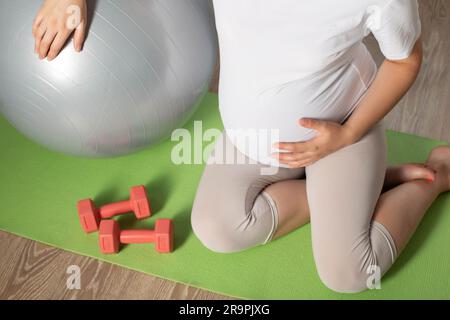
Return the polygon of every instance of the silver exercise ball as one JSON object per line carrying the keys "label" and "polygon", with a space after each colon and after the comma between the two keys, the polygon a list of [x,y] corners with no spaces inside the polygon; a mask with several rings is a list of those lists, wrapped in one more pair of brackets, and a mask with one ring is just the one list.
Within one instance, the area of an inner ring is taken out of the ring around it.
{"label": "silver exercise ball", "polygon": [[209,86],[216,59],[217,42],[211,0],[88,0],[90,28],[82,53],[75,53],[72,43],[68,44],[58,57],[51,62],[39,60],[34,51],[34,40],[31,33],[32,22],[41,4],[42,0],[0,0],[0,111],[14,127],[31,139],[53,150],[79,156],[104,157],[128,154],[158,142],[170,136],[173,130],[183,125],[193,113]]}

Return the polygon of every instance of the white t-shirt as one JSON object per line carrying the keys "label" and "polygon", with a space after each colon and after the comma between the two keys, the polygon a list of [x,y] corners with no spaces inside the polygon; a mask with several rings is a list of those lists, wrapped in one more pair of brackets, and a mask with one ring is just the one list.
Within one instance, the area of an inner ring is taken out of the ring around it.
{"label": "white t-shirt", "polygon": [[[298,119],[305,117],[334,121],[342,123],[353,111],[376,76],[377,66],[362,41],[370,32],[374,34],[385,57],[392,60],[404,59],[409,56],[421,32],[421,27],[417,0],[214,0],[214,4],[221,56],[221,70],[219,90],[220,111],[227,135],[238,149],[250,158],[265,164],[277,165],[270,156],[272,142],[292,142],[309,140],[314,137],[316,131],[299,126]],[[259,140],[255,143],[255,134]]]}

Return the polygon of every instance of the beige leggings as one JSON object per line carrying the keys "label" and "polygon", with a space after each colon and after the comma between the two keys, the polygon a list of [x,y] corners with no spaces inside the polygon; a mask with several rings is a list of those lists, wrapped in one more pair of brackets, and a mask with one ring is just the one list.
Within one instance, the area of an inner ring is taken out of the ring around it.
{"label": "beige leggings", "polygon": [[[377,272],[381,277],[394,262],[397,255],[394,241],[385,227],[371,218],[382,190],[387,164],[387,150],[384,119],[375,125],[366,135],[357,142],[330,155],[305,168],[294,169],[280,168],[275,175],[262,175],[261,170],[264,166],[260,164],[208,164],[201,179],[194,203],[191,219],[193,231],[202,243],[210,250],[221,253],[232,253],[268,243],[277,229],[278,217],[276,204],[264,190],[270,184],[289,179],[306,179],[307,196],[310,213],[313,252],[318,274],[325,285],[334,291],[343,292],[358,292],[367,289],[368,277]],[[217,157],[218,145],[223,146],[226,153],[233,152],[244,158],[223,134],[216,144],[216,149],[210,157]]]}

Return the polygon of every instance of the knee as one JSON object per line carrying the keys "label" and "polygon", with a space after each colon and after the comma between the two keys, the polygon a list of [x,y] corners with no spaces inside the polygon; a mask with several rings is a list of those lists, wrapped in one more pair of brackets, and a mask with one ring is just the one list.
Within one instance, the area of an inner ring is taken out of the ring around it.
{"label": "knee", "polygon": [[317,264],[317,268],[319,276],[324,285],[335,292],[342,293],[356,293],[364,291],[369,288],[369,284],[373,275],[372,271],[366,268],[361,266],[359,259],[353,258],[343,259],[341,261],[335,261],[327,264],[321,263]]}
{"label": "knee", "polygon": [[270,239],[275,229],[274,214],[269,203],[265,197],[257,197],[251,210],[247,212],[244,206],[236,206],[225,204],[211,204],[211,201],[196,201],[194,204],[191,217],[191,225],[194,233],[203,245],[211,251],[219,253],[233,253],[249,249],[267,243]]}
{"label": "knee", "polygon": [[208,249],[216,253],[234,253],[243,250],[243,249],[238,242],[239,238],[233,228],[227,224],[222,223],[220,219],[217,215],[209,214],[202,214],[197,211],[193,211],[191,217],[191,224],[193,232],[202,244]]}

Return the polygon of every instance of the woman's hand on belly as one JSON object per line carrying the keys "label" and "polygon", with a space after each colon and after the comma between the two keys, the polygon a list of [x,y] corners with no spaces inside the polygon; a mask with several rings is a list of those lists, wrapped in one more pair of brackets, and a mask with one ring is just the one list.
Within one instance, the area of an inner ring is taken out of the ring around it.
{"label": "woman's hand on belly", "polygon": [[300,168],[310,165],[332,153],[353,143],[351,132],[343,125],[336,122],[303,118],[299,120],[299,125],[303,127],[312,129],[316,131],[316,135],[313,139],[303,142],[281,142],[275,143],[274,148],[281,150],[281,152],[274,153],[271,155],[281,163],[287,165],[292,168]]}

